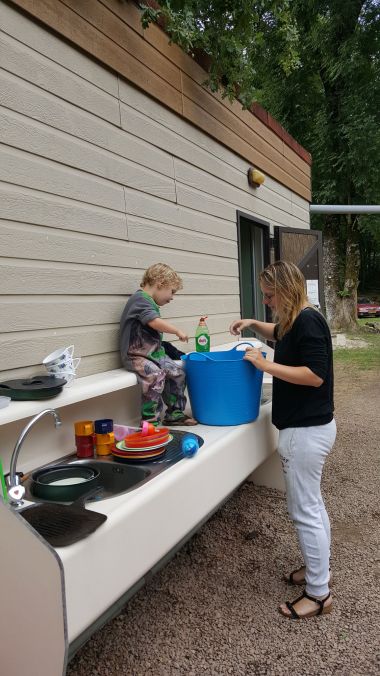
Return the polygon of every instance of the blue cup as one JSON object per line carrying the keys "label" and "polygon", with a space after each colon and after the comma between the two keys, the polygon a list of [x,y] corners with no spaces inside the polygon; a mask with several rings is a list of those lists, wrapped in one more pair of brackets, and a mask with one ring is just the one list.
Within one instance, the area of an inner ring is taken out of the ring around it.
{"label": "blue cup", "polygon": [[97,434],[107,434],[113,432],[113,420],[111,419],[99,419],[94,422],[94,427],[96,435]]}

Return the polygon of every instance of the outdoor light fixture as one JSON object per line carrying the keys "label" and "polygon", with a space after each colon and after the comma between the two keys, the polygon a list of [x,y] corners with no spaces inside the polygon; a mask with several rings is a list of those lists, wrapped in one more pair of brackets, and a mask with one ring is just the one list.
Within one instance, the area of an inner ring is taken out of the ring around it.
{"label": "outdoor light fixture", "polygon": [[255,169],[251,166],[248,170],[247,177],[248,175],[248,181],[249,185],[256,188],[257,187],[264,183],[265,179],[265,175],[261,172],[259,170]]}

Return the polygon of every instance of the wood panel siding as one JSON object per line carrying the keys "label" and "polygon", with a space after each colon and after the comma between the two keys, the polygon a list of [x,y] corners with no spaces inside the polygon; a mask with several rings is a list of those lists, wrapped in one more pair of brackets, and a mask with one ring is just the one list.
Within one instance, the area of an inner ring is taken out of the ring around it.
{"label": "wood panel siding", "polygon": [[[83,0],[43,0],[36,2],[0,3],[0,379],[28,376],[43,371],[41,363],[45,355],[63,345],[75,344],[75,355],[82,357],[79,376],[119,367],[119,318],[128,296],[138,288],[144,269],[160,260],[174,267],[183,278],[184,288],[161,313],[193,337],[200,314],[208,314],[213,345],[229,341],[228,325],[240,314],[239,277],[236,218],[238,210],[272,224],[308,229],[308,164],[290,148],[285,152],[284,141],[255,116],[201,89],[204,72],[177,47],[168,45],[166,35],[156,27],[142,32],[138,9],[131,4],[105,0],[88,3]],[[260,156],[270,170],[260,190],[249,188],[246,176],[249,163]],[[199,124],[183,111],[184,100],[198,112]],[[188,351],[194,348],[192,337],[188,345],[177,344]],[[90,21],[90,6],[97,6]],[[31,19],[32,10],[41,23]],[[157,55],[156,66],[149,62]]]}
{"label": "wood panel siding", "polygon": [[[82,0],[45,0],[37,4],[32,0],[13,0],[13,4],[18,6],[90,54],[151,96],[212,136],[251,163],[305,198],[310,201],[310,162],[305,160],[306,153],[301,157],[296,151],[297,146],[286,133],[275,133],[281,127],[273,121],[267,126],[251,112],[242,110],[238,102],[231,103],[217,94],[213,94],[202,85],[207,75],[194,60],[170,43],[160,28],[152,24],[146,32],[141,30],[133,3],[121,3],[115,0],[105,2]],[[293,147],[289,147],[285,140],[289,140]]]}

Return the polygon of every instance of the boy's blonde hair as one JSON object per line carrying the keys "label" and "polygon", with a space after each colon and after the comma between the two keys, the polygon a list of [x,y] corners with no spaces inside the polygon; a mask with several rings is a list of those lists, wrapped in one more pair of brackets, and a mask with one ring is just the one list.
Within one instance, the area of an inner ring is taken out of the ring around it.
{"label": "boy's blonde hair", "polygon": [[307,306],[313,307],[308,301],[306,290],[306,285],[304,276],[300,270],[295,264],[282,261],[278,261],[269,265],[261,272],[259,277],[262,284],[276,295],[279,302],[274,313],[274,319],[278,324],[278,338],[282,338],[291,328],[296,318],[303,308]]}
{"label": "boy's blonde hair", "polygon": [[140,287],[144,287],[146,285],[151,285],[160,284],[165,287],[171,287],[177,291],[183,288],[182,278],[169,266],[163,263],[158,263],[151,266],[145,271]]}

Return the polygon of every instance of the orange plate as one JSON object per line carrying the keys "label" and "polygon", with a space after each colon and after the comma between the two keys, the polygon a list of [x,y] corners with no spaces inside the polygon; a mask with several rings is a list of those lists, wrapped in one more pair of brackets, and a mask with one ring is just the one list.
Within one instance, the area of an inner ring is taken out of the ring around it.
{"label": "orange plate", "polygon": [[157,448],[137,450],[138,449],[126,449],[118,447],[113,447],[111,452],[115,452],[122,455],[124,454],[133,455],[141,455],[148,454],[150,455],[156,452],[160,452],[167,445],[162,445]]}
{"label": "orange plate", "polygon": [[154,452],[136,453],[131,453],[112,451],[112,455],[119,458],[134,459],[136,460],[141,459],[145,459],[158,457],[166,451],[165,447],[161,448]]}
{"label": "orange plate", "polygon": [[153,434],[144,435],[140,432],[135,432],[124,438],[132,442],[136,441],[136,442],[144,440],[144,441],[150,441],[157,438],[168,435],[170,432],[169,428],[156,428]]}
{"label": "orange plate", "polygon": [[159,444],[167,442],[170,437],[169,433],[164,435],[157,435],[153,438],[154,437],[142,437],[141,440],[131,440],[128,436],[123,440],[124,444],[127,448],[147,448],[156,446]]}

